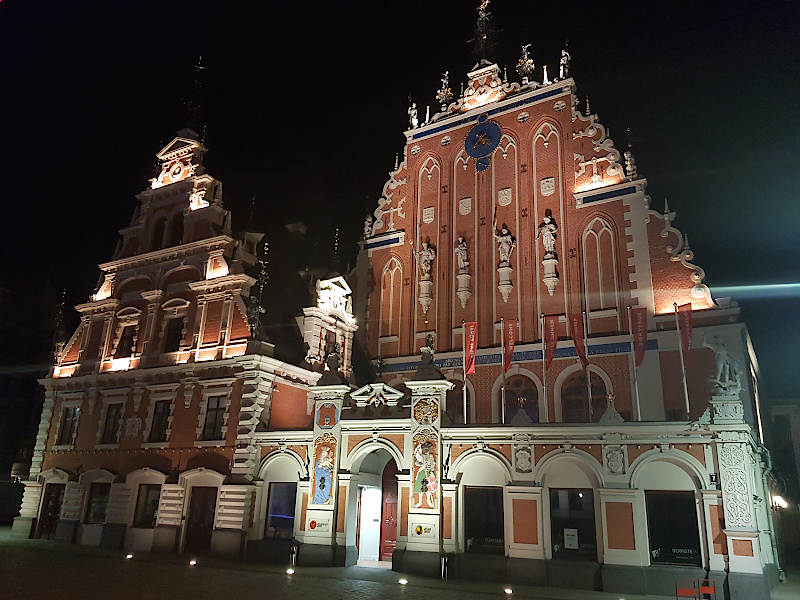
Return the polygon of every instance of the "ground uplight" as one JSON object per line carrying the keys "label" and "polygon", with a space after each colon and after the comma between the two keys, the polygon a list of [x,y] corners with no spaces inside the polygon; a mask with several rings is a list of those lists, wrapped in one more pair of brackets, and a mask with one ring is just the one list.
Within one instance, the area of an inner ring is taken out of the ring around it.
{"label": "ground uplight", "polygon": [[296,571],[292,568],[288,568],[286,571],[287,574],[290,575],[294,574],[295,572]]}
{"label": "ground uplight", "polygon": [[513,590],[510,588],[505,588],[504,593],[505,591],[505,594],[509,595],[513,594]]}
{"label": "ground uplight", "polygon": [[401,579],[397,582],[401,585],[405,585],[409,582],[405,579]]}
{"label": "ground uplight", "polygon": [[126,555],[126,559],[131,559],[133,558],[133,554],[130,554],[130,553]]}
{"label": "ground uplight", "polygon": [[193,559],[189,561],[189,565],[191,566],[195,566],[197,563],[197,561]]}

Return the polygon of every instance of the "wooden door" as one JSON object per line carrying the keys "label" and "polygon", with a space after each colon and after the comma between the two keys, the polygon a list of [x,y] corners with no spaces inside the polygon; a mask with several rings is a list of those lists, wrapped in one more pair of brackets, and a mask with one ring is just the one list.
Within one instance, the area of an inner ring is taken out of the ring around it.
{"label": "wooden door", "polygon": [[46,484],[40,519],[38,537],[48,539],[55,531],[59,518],[65,490],[66,484]]}
{"label": "wooden door", "polygon": [[194,553],[208,553],[210,548],[213,529],[218,487],[191,487],[190,503],[187,524],[186,540],[184,551]]}
{"label": "wooden door", "polygon": [[397,538],[398,506],[398,488],[396,475],[397,471],[394,461],[390,460],[384,470],[382,480],[382,500],[380,550],[380,560],[387,561],[391,561]]}

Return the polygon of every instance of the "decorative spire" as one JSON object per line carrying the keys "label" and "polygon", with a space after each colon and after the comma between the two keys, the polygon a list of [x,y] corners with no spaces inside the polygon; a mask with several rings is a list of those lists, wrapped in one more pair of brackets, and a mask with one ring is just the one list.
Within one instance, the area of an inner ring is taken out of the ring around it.
{"label": "decorative spire", "polygon": [[667,199],[665,196],[664,203],[664,214],[668,214],[670,212]]}
{"label": "decorative spire", "polygon": [[591,112],[588,94],[585,99],[586,106],[585,107],[585,115],[587,118],[591,116]]}
{"label": "decorative spire", "polygon": [[534,61],[530,58],[528,49],[530,48],[531,44],[522,46],[522,55],[516,66],[516,71],[522,78],[523,85],[529,84],[529,77],[535,68]]}
{"label": "decorative spire", "polygon": [[624,154],[626,174],[628,179],[631,180],[638,177],[638,173],[635,160],[632,151],[632,145],[631,128],[627,127],[628,137],[628,150],[626,150]]}
{"label": "decorative spire", "polygon": [[399,153],[396,153],[395,161],[394,166],[394,171],[397,171],[399,167]]}
{"label": "decorative spire", "polygon": [[260,324],[260,315],[265,313],[266,309],[263,306],[263,294],[264,288],[268,280],[267,266],[269,263],[267,257],[269,246],[268,242],[264,242],[263,247],[263,258],[256,259],[260,269],[259,277],[257,281],[258,289],[257,294],[251,290],[249,303],[247,309],[248,326],[250,327],[251,337],[255,338]]}
{"label": "decorative spire", "polygon": [[494,49],[496,35],[500,32],[494,26],[491,19],[491,13],[487,11],[490,0],[482,0],[476,8],[478,15],[476,30],[472,39],[468,42],[471,46],[473,57],[479,61],[486,58],[487,54]]}
{"label": "decorative spire", "polygon": [[52,351],[54,362],[58,363],[67,341],[67,333],[65,328],[64,319],[65,296],[66,290],[62,288],[61,300],[56,307],[54,319],[54,330]]}
{"label": "decorative spire", "polygon": [[453,98],[452,92],[449,86],[449,71],[445,71],[441,79],[442,87],[436,92],[436,99],[440,102],[442,111],[446,110],[448,105]]}
{"label": "decorative spire", "polygon": [[339,249],[340,233],[340,229],[336,226],[334,234],[334,239],[333,258],[334,264],[338,269],[339,261]]}
{"label": "decorative spire", "polygon": [[204,124],[204,115],[202,107],[202,77],[203,73],[207,68],[202,65],[202,56],[199,56],[197,62],[194,67],[194,81],[191,93],[188,99],[183,100],[184,111],[187,122],[187,127],[198,133],[202,133],[204,139],[206,132]]}

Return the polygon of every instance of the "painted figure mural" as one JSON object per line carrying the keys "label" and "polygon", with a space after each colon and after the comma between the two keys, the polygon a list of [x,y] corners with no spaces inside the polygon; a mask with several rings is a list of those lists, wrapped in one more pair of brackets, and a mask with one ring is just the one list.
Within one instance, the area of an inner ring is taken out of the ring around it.
{"label": "painted figure mural", "polygon": [[423,430],[414,435],[414,482],[413,486],[415,508],[437,508],[436,501],[439,483],[437,477],[436,434],[430,430]]}
{"label": "painted figure mural", "polygon": [[336,443],[335,438],[331,435],[326,433],[319,437],[315,445],[314,482],[312,504],[330,504],[332,501],[332,483],[334,467]]}

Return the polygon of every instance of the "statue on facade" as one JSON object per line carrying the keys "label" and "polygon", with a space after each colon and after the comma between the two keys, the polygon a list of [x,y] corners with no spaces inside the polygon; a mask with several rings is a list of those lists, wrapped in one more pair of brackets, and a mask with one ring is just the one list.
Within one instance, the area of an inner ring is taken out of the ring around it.
{"label": "statue on facade", "polygon": [[458,242],[454,250],[458,263],[458,268],[459,272],[467,272],[469,268],[468,251],[468,246],[466,241],[463,237],[459,237]]}
{"label": "statue on facade", "polygon": [[409,121],[411,128],[416,129],[419,124],[417,108],[416,107],[416,103],[412,102],[412,103],[408,110]]}
{"label": "statue on facade", "polygon": [[552,215],[551,209],[546,209],[544,218],[538,227],[537,239],[542,238],[546,256],[556,256],[555,243],[557,236],[558,225]]}
{"label": "statue on facade", "polygon": [[740,373],[738,367],[738,361],[729,354],[724,344],[720,341],[718,336],[713,336],[713,341],[709,343],[705,334],[700,347],[710,348],[715,354],[715,374],[708,380],[714,384],[712,391],[712,395],[719,395],[738,394],[741,389]]}
{"label": "statue on facade", "polygon": [[418,252],[420,268],[423,278],[430,278],[431,269],[433,261],[436,255],[435,249],[427,242],[422,242],[422,249]]}
{"label": "statue on facade", "polygon": [[372,233],[372,217],[368,214],[365,218],[363,228],[363,235],[364,239],[371,237]]}
{"label": "statue on facade", "polygon": [[571,56],[566,49],[562,49],[560,62],[559,65],[559,79],[561,80],[565,79],[569,77]]}
{"label": "statue on facade", "polygon": [[515,247],[515,239],[508,229],[505,223],[503,225],[498,231],[497,226],[497,222],[495,218],[494,226],[495,230],[494,236],[498,244],[498,250],[501,264],[510,264],[510,257]]}

